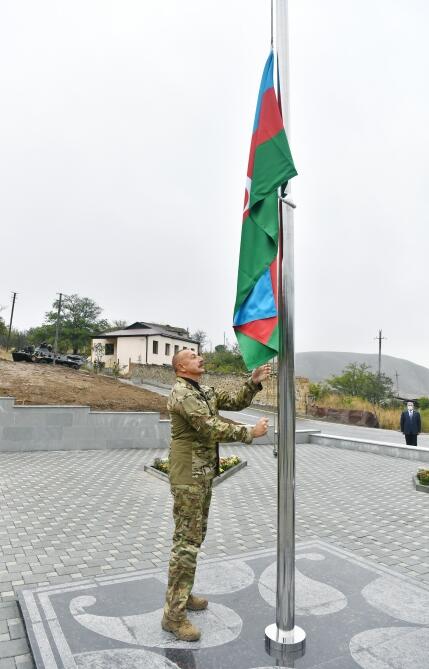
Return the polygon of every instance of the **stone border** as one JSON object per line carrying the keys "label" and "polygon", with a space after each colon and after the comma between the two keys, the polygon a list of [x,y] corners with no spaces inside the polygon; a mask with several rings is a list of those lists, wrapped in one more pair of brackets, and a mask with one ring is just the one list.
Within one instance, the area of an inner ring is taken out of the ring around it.
{"label": "stone border", "polygon": [[[240,463],[232,467],[218,476],[213,479],[213,487],[218,485],[248,465],[246,460],[242,460]],[[169,483],[169,478],[167,474],[158,470],[152,466],[148,465],[144,465],[144,471],[150,474],[167,483]]]}
{"label": "stone border", "polygon": [[309,443],[313,445],[317,445],[343,449],[353,450],[387,456],[401,458],[420,463],[424,463],[429,462],[429,448],[417,446],[417,447],[385,442],[376,441],[337,435],[330,435],[322,433],[317,434],[313,433],[309,435]]}
{"label": "stone border", "polygon": [[413,475],[412,479],[416,490],[417,491],[429,493],[429,485],[424,485],[420,483],[417,477],[417,475]]}

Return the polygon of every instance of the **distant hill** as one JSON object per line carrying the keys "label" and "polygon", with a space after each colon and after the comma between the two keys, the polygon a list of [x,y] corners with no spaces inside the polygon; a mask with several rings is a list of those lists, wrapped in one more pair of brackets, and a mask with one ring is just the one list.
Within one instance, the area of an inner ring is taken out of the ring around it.
{"label": "distant hill", "polygon": [[[317,382],[324,381],[330,376],[340,374],[346,365],[353,362],[365,363],[371,367],[371,371],[378,372],[378,355],[361,353],[312,351],[311,352],[296,353],[296,375],[307,377],[312,381]],[[392,379],[396,395],[396,371],[399,376],[399,396],[404,397],[412,397],[429,396],[429,369],[404,359],[382,355],[382,372]]]}

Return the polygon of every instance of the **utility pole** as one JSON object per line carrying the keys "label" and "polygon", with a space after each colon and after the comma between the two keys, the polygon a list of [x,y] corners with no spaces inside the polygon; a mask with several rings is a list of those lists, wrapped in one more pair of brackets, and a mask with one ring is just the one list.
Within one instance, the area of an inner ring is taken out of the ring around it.
{"label": "utility pole", "polygon": [[377,339],[379,343],[378,362],[378,375],[380,378],[381,374],[381,352],[382,340],[386,339],[386,338],[382,336],[382,331],[380,328],[378,336],[374,339]]}
{"label": "utility pole", "polygon": [[57,312],[56,329],[53,356],[53,365],[55,365],[55,360],[57,352],[58,341],[59,329],[61,311],[62,297],[62,293],[59,293],[58,310]]}
{"label": "utility pole", "polygon": [[397,371],[395,370],[396,383],[397,391],[397,395],[399,398],[399,375]]}
{"label": "utility pole", "polygon": [[9,345],[11,332],[15,305],[16,297],[17,293],[13,291],[12,307],[10,319],[8,334],[6,346],[6,351],[10,350],[9,349]]}

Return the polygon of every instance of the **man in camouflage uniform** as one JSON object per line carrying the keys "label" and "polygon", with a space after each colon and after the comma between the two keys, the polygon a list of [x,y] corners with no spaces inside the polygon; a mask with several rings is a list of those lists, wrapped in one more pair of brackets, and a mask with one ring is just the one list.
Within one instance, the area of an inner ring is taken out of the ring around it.
{"label": "man in camouflage uniform", "polygon": [[202,610],[208,607],[207,600],[192,594],[198,552],[206,534],[213,478],[219,473],[219,442],[242,442],[250,444],[255,437],[263,436],[268,431],[268,420],[262,417],[254,427],[227,423],[218,414],[219,409],[240,410],[248,406],[257,392],[262,389],[261,381],[266,379],[270,372],[269,364],[255,369],[240,391],[234,395],[205,386],[200,386],[198,381],[204,372],[203,358],[187,348],[174,355],[173,364],[177,378],[168,400],[168,408],[171,418],[172,440],[170,450],[170,478],[175,526],[169,569],[168,586],[162,626],[164,630],[172,632],[179,640],[194,641],[200,639],[200,631],[186,618],[186,610]]}

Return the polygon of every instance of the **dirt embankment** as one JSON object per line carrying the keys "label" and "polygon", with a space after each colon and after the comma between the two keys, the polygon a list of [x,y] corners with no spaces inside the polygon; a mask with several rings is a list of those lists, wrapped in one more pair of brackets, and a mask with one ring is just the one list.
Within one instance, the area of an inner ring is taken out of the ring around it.
{"label": "dirt embankment", "polygon": [[159,411],[163,416],[167,417],[166,398],[141,388],[125,384],[115,379],[98,375],[85,371],[74,370],[58,366],[54,367],[40,364],[21,362],[16,362],[0,359],[0,397],[15,397],[17,404],[36,405],[34,404],[85,405],[90,406],[94,410],[117,411]]}

